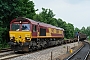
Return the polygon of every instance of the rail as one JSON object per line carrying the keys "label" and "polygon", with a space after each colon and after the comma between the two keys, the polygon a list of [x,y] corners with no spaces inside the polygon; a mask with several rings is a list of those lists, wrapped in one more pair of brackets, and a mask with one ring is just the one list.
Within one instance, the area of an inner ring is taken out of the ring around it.
{"label": "rail", "polygon": [[79,60],[77,59],[82,60],[86,60],[89,54],[90,50],[89,51],[90,47],[89,49],[90,45],[90,44],[89,44],[85,42],[85,45],[83,46],[75,52],[70,56],[64,59],[65,60]]}
{"label": "rail", "polygon": [[13,51],[12,50],[11,48],[3,48],[5,49],[0,49],[0,53],[9,51]]}

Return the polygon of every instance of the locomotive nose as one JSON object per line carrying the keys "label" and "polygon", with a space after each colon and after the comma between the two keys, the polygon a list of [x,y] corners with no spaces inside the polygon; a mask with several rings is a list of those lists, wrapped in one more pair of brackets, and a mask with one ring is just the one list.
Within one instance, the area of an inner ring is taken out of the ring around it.
{"label": "locomotive nose", "polygon": [[31,33],[29,32],[15,32],[17,31],[13,32],[10,31],[10,40],[15,41],[13,42],[21,43],[19,42],[23,43],[27,41],[31,41]]}

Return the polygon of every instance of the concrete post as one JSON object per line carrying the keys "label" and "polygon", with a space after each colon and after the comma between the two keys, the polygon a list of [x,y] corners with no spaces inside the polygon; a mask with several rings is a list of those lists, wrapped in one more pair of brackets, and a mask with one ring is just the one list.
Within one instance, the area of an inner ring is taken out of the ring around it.
{"label": "concrete post", "polygon": [[67,47],[67,54],[68,52],[68,45]]}
{"label": "concrete post", "polygon": [[52,50],[51,52],[51,60],[52,60]]}
{"label": "concrete post", "polygon": [[78,37],[78,45],[79,43],[79,35]]}

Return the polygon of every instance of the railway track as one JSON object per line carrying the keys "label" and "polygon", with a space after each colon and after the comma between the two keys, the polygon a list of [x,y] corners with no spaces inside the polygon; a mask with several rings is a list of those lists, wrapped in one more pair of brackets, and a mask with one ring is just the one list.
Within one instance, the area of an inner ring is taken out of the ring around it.
{"label": "railway track", "polygon": [[[84,46],[83,46],[78,50],[70,56],[64,59],[65,60],[87,60],[87,58],[90,52],[90,44],[86,42],[84,44]],[[90,60],[90,59],[89,58],[89,60]]]}
{"label": "railway track", "polygon": [[0,53],[0,60],[4,60],[11,59],[17,57],[19,57],[25,55],[32,54],[37,52],[46,50],[52,48],[57,47],[59,46],[53,46],[55,47],[51,47],[41,50],[34,51],[27,53],[21,53],[23,52],[17,53],[15,55],[14,51],[12,51]]}
{"label": "railway track", "polygon": [[14,51],[7,52],[1,53],[0,54],[0,60],[5,60],[17,57],[25,55],[31,54],[41,51],[46,50],[54,47],[51,47],[46,49],[34,51],[28,53],[24,52],[26,53],[20,52],[15,54]]}
{"label": "railway track", "polygon": [[[14,51],[12,51],[9,47],[8,49],[4,49],[0,50],[0,60],[4,60],[13,58],[25,55],[30,54],[41,51],[55,47],[58,47],[56,46],[51,46],[53,47],[49,47],[42,50],[41,49],[36,51],[34,51],[27,53],[16,53],[15,55]],[[66,43],[64,44],[68,44],[70,43]]]}
{"label": "railway track", "polygon": [[[52,48],[54,47],[51,47],[41,50],[31,52],[27,53],[23,53],[22,55],[22,53],[16,54],[12,51],[4,52],[0,53],[0,60],[4,60],[13,58],[25,55],[30,54],[41,51],[51,48]],[[56,47],[56,46],[55,45],[55,47]]]}
{"label": "railway track", "polygon": [[13,50],[12,52],[12,49],[8,48],[3,48],[5,49],[1,49],[0,52],[0,60],[4,60],[16,57],[22,55],[20,54],[15,54]]}
{"label": "railway track", "polygon": [[[55,47],[51,47],[49,48],[48,48],[41,50],[31,52],[27,53],[16,53],[16,54],[12,51],[8,52],[10,53],[6,52],[5,52],[1,54],[0,52],[0,60],[4,60],[11,59],[22,56],[30,54],[36,53],[40,51],[46,50],[52,48],[53,48]],[[54,46],[57,47],[59,46]],[[53,50],[54,49],[52,49],[52,50]],[[43,54],[43,53],[42,52],[42,54]]]}
{"label": "railway track", "polygon": [[0,49],[0,53],[5,52],[12,51],[12,49],[10,48],[3,48],[5,49]]}
{"label": "railway track", "polygon": [[35,51],[35,50],[28,53],[24,52],[26,53],[22,52],[18,52],[16,53],[13,51],[9,51],[5,52],[5,51],[1,53],[0,54],[0,60],[5,60],[17,57],[25,55],[30,54],[41,51],[51,48],[52,48],[54,47],[50,47],[42,50],[39,50]]}
{"label": "railway track", "polygon": [[0,55],[0,60],[4,60],[16,57],[23,55],[21,54],[15,54],[15,53],[11,51],[12,52],[6,52],[5,54],[5,52],[1,54]]}
{"label": "railway track", "polygon": [[85,60],[90,60],[90,54],[89,52],[87,59]]}

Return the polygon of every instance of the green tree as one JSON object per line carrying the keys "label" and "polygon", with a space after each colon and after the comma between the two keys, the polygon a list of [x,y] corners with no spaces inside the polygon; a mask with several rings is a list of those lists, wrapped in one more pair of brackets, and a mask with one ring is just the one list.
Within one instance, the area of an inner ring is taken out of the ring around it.
{"label": "green tree", "polygon": [[86,30],[85,27],[82,27],[80,31],[82,33],[86,34]]}
{"label": "green tree", "polygon": [[90,39],[90,27],[89,25],[86,29],[86,36],[87,34],[89,41]]}
{"label": "green tree", "polygon": [[67,29],[68,32],[67,33],[67,38],[73,38],[74,36],[74,28],[73,24],[69,23],[68,22]]}
{"label": "green tree", "polygon": [[[14,15],[19,16],[17,14],[19,10],[15,7],[17,7],[16,4],[18,3],[15,3],[19,1],[18,0],[12,1],[14,0],[10,1],[12,0],[0,0],[0,10],[1,8],[0,13],[0,42],[3,44],[5,41],[9,40],[9,33],[8,35],[9,28],[9,24],[12,18],[16,16]],[[16,14],[16,12],[17,12],[17,13]],[[2,41],[3,41],[3,42],[2,43]]]}
{"label": "green tree", "polygon": [[80,32],[80,29],[76,27],[74,30],[74,33],[79,32]]}
{"label": "green tree", "polygon": [[[23,16],[23,17],[27,17],[33,19],[34,14],[35,16],[35,12],[36,10],[34,8],[34,3],[32,1],[28,0],[0,0],[0,10],[1,8],[0,13],[0,30],[1,28],[0,33],[0,41],[5,40],[3,41],[7,40],[5,41],[9,40],[9,33],[8,35],[10,21],[15,18]],[[3,44],[3,43],[2,42],[2,44]]]}
{"label": "green tree", "polygon": [[56,24],[56,20],[58,19],[54,18],[55,14],[51,11],[53,10],[42,8],[42,13],[41,11],[38,15],[37,13],[34,17],[33,16],[34,20],[46,23],[54,25],[58,26]]}
{"label": "green tree", "polygon": [[57,21],[58,28],[59,27],[66,29],[65,28],[67,23],[61,19],[59,18]]}
{"label": "green tree", "polygon": [[49,24],[53,25],[58,27],[57,20],[56,18],[51,18],[51,21],[50,19]]}
{"label": "green tree", "polygon": [[19,0],[18,7],[20,12],[19,16],[23,16],[28,18],[33,19],[33,17],[36,13],[35,12],[36,10],[34,8],[35,5],[34,5],[33,1],[27,0]]}
{"label": "green tree", "polygon": [[58,27],[60,27],[64,29],[66,31],[64,31],[66,39],[67,38],[73,38],[74,34],[74,28],[73,24],[69,23],[67,24],[66,22],[59,18],[57,21]]}
{"label": "green tree", "polygon": [[[6,27],[9,26],[10,21],[15,18],[18,17],[22,17],[20,16],[31,18],[29,19],[33,19],[33,17],[35,14],[34,3],[32,1],[28,0],[0,0],[0,5],[1,3],[0,7],[1,11],[0,9],[0,21],[1,19],[4,25],[2,26]],[[7,24],[9,25],[6,25]]]}
{"label": "green tree", "polygon": [[68,24],[66,23],[62,24],[65,26],[63,27],[65,31],[64,30],[65,36],[65,37],[69,39],[72,38],[73,38],[74,34],[74,28],[73,24],[69,23]]}

